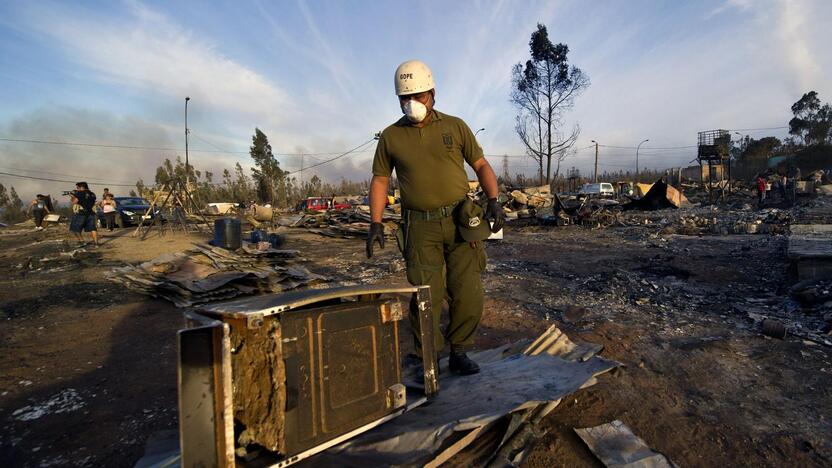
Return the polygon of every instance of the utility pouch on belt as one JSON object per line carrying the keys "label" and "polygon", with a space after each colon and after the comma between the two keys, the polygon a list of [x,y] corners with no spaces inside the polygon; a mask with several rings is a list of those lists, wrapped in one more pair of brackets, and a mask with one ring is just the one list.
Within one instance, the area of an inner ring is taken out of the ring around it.
{"label": "utility pouch on belt", "polygon": [[404,259],[407,260],[406,256],[407,244],[407,237],[410,221],[410,211],[403,207],[401,213],[401,217],[402,221],[399,225],[396,231],[395,235],[398,248]]}
{"label": "utility pouch on belt", "polygon": [[403,223],[398,226],[395,235],[396,239],[398,248],[401,254],[404,256],[406,247],[405,232],[404,224]]}

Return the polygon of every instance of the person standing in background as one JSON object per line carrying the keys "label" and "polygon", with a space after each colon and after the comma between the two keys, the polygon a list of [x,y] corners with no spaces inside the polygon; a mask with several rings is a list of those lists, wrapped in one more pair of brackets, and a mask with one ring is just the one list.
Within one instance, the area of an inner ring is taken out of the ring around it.
{"label": "person standing in background", "polygon": [[35,225],[35,230],[39,231],[44,229],[42,225],[46,215],[50,213],[46,196],[37,193],[36,199],[32,201],[29,207],[30,214],[33,216]]}
{"label": "person standing in background", "polygon": [[765,178],[761,174],[757,176],[756,185],[758,193],[758,207],[762,208],[763,204],[765,200],[766,192],[766,187],[767,183]]}
{"label": "person standing in background", "polygon": [[116,210],[117,206],[112,193],[107,193],[105,192],[103,200],[99,204],[102,210],[104,217],[106,227],[111,233],[114,229],[115,223]]}
{"label": "person standing in background", "polygon": [[70,193],[72,197],[72,202],[76,207],[70,223],[70,231],[73,232],[81,245],[85,244],[84,238],[82,233],[85,231],[90,233],[95,246],[98,246],[95,207],[96,195],[90,190],[86,182],[78,182],[76,185],[76,190]]}

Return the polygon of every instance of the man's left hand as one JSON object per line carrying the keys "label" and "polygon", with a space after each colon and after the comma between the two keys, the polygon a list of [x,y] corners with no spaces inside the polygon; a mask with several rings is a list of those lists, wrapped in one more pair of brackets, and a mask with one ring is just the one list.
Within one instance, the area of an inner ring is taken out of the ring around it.
{"label": "man's left hand", "polygon": [[497,197],[488,199],[484,217],[488,221],[492,223],[491,228],[491,232],[494,233],[499,232],[499,230],[503,228],[505,221],[505,214],[502,208],[499,204]]}

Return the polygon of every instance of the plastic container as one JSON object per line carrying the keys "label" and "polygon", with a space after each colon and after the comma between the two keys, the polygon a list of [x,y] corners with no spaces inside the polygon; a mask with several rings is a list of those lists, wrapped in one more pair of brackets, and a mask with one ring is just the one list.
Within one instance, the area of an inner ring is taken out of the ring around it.
{"label": "plastic container", "polygon": [[268,239],[268,234],[266,231],[262,230],[252,230],[251,234],[251,238],[250,242],[255,244],[263,241],[267,241]]}
{"label": "plastic container", "polygon": [[256,220],[262,222],[271,221],[273,217],[273,209],[270,207],[255,205],[250,208],[250,213],[254,218]]}
{"label": "plastic container", "polygon": [[274,233],[268,235],[268,242],[271,244],[272,248],[278,248],[284,244],[285,240],[285,236],[280,234]]}
{"label": "plastic container", "polygon": [[213,245],[230,250],[235,250],[240,248],[242,244],[242,228],[240,220],[235,218],[220,218],[215,220]]}

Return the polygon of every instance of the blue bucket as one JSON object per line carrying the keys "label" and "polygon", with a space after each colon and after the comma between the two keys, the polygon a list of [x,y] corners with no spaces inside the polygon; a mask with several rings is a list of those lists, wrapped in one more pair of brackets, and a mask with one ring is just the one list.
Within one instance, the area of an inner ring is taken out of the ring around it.
{"label": "blue bucket", "polygon": [[255,244],[263,241],[267,241],[268,239],[268,234],[266,231],[262,230],[252,230],[251,235],[251,240],[250,242]]}

